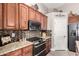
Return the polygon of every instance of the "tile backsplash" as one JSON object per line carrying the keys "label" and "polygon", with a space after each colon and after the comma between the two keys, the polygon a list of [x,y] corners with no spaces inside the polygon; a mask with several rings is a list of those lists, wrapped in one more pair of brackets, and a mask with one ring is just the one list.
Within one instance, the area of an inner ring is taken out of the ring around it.
{"label": "tile backsplash", "polygon": [[33,37],[41,37],[41,35],[40,31],[22,31],[22,37],[26,38],[27,39]]}
{"label": "tile backsplash", "polygon": [[[4,30],[3,32],[2,30],[0,34],[2,35],[6,35],[9,34],[11,38],[12,42],[17,41],[18,41],[18,31],[8,30]],[[12,37],[12,33],[16,34],[15,35],[15,37]]]}
{"label": "tile backsplash", "polygon": [[[9,34],[12,40],[12,42],[18,41],[19,39],[23,40],[23,38],[27,39],[33,37],[41,37],[41,35],[40,31],[19,31],[7,30],[3,30],[5,31],[0,31],[0,35],[4,35]],[[12,37],[12,33],[15,34],[15,37]]]}
{"label": "tile backsplash", "polygon": [[[9,34],[11,38],[12,42],[19,41],[20,40],[27,39],[33,37],[41,37],[42,35],[41,31],[20,31],[22,30],[18,31],[8,30],[3,30],[5,31],[0,31],[0,36],[3,35]],[[50,36],[51,35],[51,31],[47,31],[46,30],[47,36]],[[13,33],[13,34],[12,35],[12,33]],[[12,38],[12,36],[13,36],[13,37]]]}

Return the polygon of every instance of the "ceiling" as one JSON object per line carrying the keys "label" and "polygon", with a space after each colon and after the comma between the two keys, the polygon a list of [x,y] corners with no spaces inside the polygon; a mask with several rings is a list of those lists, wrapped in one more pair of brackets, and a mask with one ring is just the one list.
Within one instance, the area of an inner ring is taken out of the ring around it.
{"label": "ceiling", "polygon": [[59,8],[63,6],[65,4],[63,3],[39,3],[38,6],[41,5],[43,7],[43,11],[44,9],[47,13],[50,12],[54,11]]}
{"label": "ceiling", "polygon": [[52,12],[54,10],[52,9],[57,9],[65,4],[63,3],[28,3],[29,6],[37,4],[39,9],[40,9],[45,13]]}
{"label": "ceiling", "polygon": [[48,13],[53,12],[60,11],[60,10],[68,12],[72,11],[74,13],[79,14],[79,3],[32,3],[27,5],[33,5],[37,4],[37,5],[41,12],[45,14]]}

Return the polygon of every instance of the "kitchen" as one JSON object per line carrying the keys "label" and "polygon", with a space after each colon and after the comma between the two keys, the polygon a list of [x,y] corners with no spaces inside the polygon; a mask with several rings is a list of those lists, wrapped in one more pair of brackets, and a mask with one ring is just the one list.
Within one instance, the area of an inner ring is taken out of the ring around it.
{"label": "kitchen", "polygon": [[[75,56],[79,55],[78,52],[79,47],[77,46],[79,45],[78,40],[78,23],[79,15],[78,15],[74,13],[73,14],[73,10],[71,10],[71,8],[65,11],[69,11],[68,12],[62,11],[65,10],[65,7],[67,8],[68,5],[68,7],[74,4],[70,4],[58,3],[60,4],[54,3],[56,4],[52,3],[38,3],[32,4],[28,3],[30,4],[20,3],[0,3],[0,56],[55,56],[55,54],[58,55],[62,55],[62,57],[65,52],[68,57],[70,52],[72,54],[70,55],[75,55]],[[55,9],[59,7],[60,7],[59,9]],[[73,24],[76,23],[75,25]],[[74,5],[76,5],[75,3]],[[63,43],[65,44],[62,44]],[[62,54],[61,53],[62,51]]]}
{"label": "kitchen", "polygon": [[[31,7],[30,7],[27,5],[23,3],[0,3],[0,16],[1,14],[0,19],[1,17],[0,24],[0,30],[1,28],[0,33],[1,35],[0,36],[1,40],[0,38],[0,55],[7,56],[30,56],[34,55],[35,57],[35,55],[40,56],[38,55],[43,55],[47,54],[50,50],[50,42],[51,42],[50,40],[51,36],[50,38],[50,33],[46,34],[47,32],[51,32],[49,31],[51,30],[47,31],[47,16],[46,16],[40,12],[36,10]],[[48,37],[46,36],[47,34],[48,36]]]}

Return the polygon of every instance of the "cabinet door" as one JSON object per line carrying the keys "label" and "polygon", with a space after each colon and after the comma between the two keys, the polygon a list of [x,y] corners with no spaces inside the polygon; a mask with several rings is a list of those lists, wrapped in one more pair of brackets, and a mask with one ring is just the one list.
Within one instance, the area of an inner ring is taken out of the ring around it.
{"label": "cabinet door", "polygon": [[44,24],[44,28],[43,26],[44,30],[47,30],[47,18],[48,17],[44,16],[43,22]]}
{"label": "cabinet door", "polygon": [[4,29],[18,29],[18,5],[14,3],[8,3],[4,4]]}
{"label": "cabinet door", "polygon": [[24,47],[23,50],[23,56],[32,56],[32,52],[33,46],[31,45],[27,47]]}
{"label": "cabinet door", "polygon": [[41,21],[41,17],[39,12],[36,11],[36,21],[40,22]]}
{"label": "cabinet door", "polygon": [[43,15],[41,15],[41,29],[43,30],[47,30],[47,17]]}
{"label": "cabinet door", "polygon": [[34,19],[36,18],[35,15],[35,10],[31,8],[29,8],[29,20],[37,21]]}
{"label": "cabinet door", "polygon": [[41,30],[45,29],[44,28],[44,21],[43,20],[44,18],[41,14]]}
{"label": "cabinet door", "polygon": [[20,24],[20,29],[28,29],[28,7],[27,6],[23,4],[19,4],[19,9],[20,7],[19,12],[20,10],[20,14],[19,18],[20,16],[20,21],[19,26]]}
{"label": "cabinet door", "polygon": [[0,29],[2,29],[2,4],[0,2]]}
{"label": "cabinet door", "polygon": [[46,43],[46,55],[49,51],[49,42],[47,38]]}
{"label": "cabinet door", "polygon": [[49,51],[51,48],[51,38],[47,39],[49,40]]}
{"label": "cabinet door", "polygon": [[51,47],[51,39],[50,38],[46,40],[46,54],[50,51]]}

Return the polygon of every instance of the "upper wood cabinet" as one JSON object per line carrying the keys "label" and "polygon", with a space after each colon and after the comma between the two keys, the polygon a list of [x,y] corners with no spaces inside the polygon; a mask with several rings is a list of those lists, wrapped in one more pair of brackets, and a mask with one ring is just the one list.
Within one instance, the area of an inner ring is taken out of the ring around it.
{"label": "upper wood cabinet", "polygon": [[44,18],[41,14],[41,30],[43,30],[44,24],[44,20],[43,22]]}
{"label": "upper wood cabinet", "polygon": [[41,15],[41,30],[47,30],[47,17],[43,15]]}
{"label": "upper wood cabinet", "polygon": [[4,12],[4,29],[18,29],[18,5],[14,3],[7,3],[3,5],[4,7],[3,11],[4,10],[3,14]]}
{"label": "upper wood cabinet", "polygon": [[2,29],[2,11],[3,13],[2,8],[2,3],[0,3],[0,29]]}
{"label": "upper wood cabinet", "polygon": [[40,13],[36,11],[36,21],[40,22],[41,20],[41,14]]}
{"label": "upper wood cabinet", "polygon": [[42,30],[46,30],[47,26],[47,17],[41,13],[34,9],[22,3],[2,3],[4,4],[0,4],[0,29],[7,29],[18,30],[22,29],[20,30],[24,30],[28,29],[28,20],[31,20],[36,21],[41,23],[41,28]]}
{"label": "upper wood cabinet", "polygon": [[79,21],[78,18],[79,20],[79,16],[75,15],[71,15],[73,16],[69,16],[68,19],[68,23],[75,23]]}
{"label": "upper wood cabinet", "polygon": [[43,26],[44,30],[47,30],[47,17],[45,15],[43,20],[44,24],[44,28]]}
{"label": "upper wood cabinet", "polygon": [[20,23],[19,21],[20,29],[28,29],[28,6],[27,6],[24,4],[19,4],[19,16],[20,14],[19,19]]}
{"label": "upper wood cabinet", "polygon": [[29,20],[33,20],[36,21],[35,18],[36,18],[35,14],[35,10],[30,7],[29,10]]}

